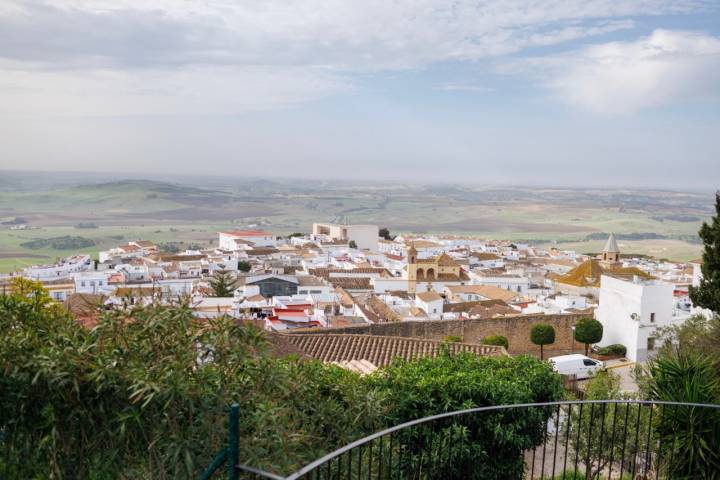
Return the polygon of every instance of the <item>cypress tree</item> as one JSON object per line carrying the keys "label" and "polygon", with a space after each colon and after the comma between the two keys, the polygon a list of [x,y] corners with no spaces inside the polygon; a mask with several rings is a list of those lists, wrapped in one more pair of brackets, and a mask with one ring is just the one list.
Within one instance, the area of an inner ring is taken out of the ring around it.
{"label": "cypress tree", "polygon": [[705,221],[699,231],[699,235],[704,244],[704,251],[702,257],[703,262],[701,269],[703,277],[698,287],[690,287],[690,297],[694,305],[700,307],[712,310],[714,312],[720,312],[720,192],[717,192],[715,197],[715,215],[712,219],[710,225]]}

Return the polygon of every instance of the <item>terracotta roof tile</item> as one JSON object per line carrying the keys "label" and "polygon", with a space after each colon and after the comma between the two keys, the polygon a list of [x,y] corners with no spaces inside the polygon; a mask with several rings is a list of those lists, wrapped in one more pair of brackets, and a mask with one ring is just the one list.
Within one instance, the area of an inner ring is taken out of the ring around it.
{"label": "terracotta roof tile", "polygon": [[[324,362],[341,362],[357,360],[366,360],[379,367],[387,366],[396,358],[411,360],[426,357],[437,357],[443,342],[438,341],[410,338],[383,336],[344,334],[303,334],[297,333],[284,335],[288,341],[309,356]],[[469,352],[481,356],[494,356],[506,354],[504,348],[496,346],[456,343],[447,343],[450,353]]]}

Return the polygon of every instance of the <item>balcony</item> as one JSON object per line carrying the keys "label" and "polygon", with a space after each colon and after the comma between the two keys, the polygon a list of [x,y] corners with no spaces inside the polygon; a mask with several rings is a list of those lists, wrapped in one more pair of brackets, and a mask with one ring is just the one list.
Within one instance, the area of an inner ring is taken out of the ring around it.
{"label": "balcony", "polygon": [[225,473],[229,479],[349,479],[481,479],[485,480],[524,479],[570,480],[589,479],[607,480],[692,479],[718,478],[719,467],[714,460],[702,454],[701,450],[717,452],[720,447],[720,405],[628,400],[593,400],[481,407],[418,419],[381,431],[351,443],[318,459],[295,472],[267,472],[242,463],[238,456],[237,406],[231,409],[228,447],[218,455],[201,479],[220,478],[218,471],[225,463]]}

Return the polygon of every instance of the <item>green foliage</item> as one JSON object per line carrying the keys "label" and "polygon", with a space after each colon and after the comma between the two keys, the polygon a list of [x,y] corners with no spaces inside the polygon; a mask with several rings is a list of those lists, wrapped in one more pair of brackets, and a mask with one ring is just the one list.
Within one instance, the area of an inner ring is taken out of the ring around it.
{"label": "green foliage", "polygon": [[300,232],[294,232],[289,235],[288,234],[288,239],[290,239],[296,237],[302,237],[306,234],[304,234]]}
{"label": "green foliage", "polygon": [[[549,365],[527,356],[512,357],[479,357],[466,353],[452,356],[446,353],[435,359],[426,358],[412,362],[398,361],[369,379],[380,390],[386,392],[390,410],[390,424],[396,424],[439,413],[485,406],[529,402],[546,402],[560,399],[563,394],[562,380],[551,369]],[[552,412],[542,409],[493,411],[482,415],[471,415],[450,419],[434,428],[421,427],[403,432],[399,439],[407,456],[417,462],[426,445],[432,444],[444,446],[432,455],[440,456],[441,461],[432,463],[442,465],[442,471],[429,471],[430,478],[521,479],[524,470],[523,451],[543,441],[545,422]]]}
{"label": "green foliage", "polygon": [[36,249],[51,248],[63,250],[77,249],[81,249],[94,246],[95,242],[91,239],[79,236],[68,236],[55,237],[44,239],[36,239],[21,243],[20,246],[31,249]]}
{"label": "green foliage", "polygon": [[554,477],[550,480],[587,480],[587,477],[584,471],[578,470],[577,472],[573,471],[568,471]]}
{"label": "green foliage", "polygon": [[[649,408],[635,404],[592,404],[583,406],[582,410],[576,407],[572,412],[570,422],[571,428],[570,439],[571,455],[581,458],[589,472],[588,478],[594,478],[607,469],[612,460],[614,471],[619,471],[621,463],[628,467],[638,456],[644,453],[648,438]],[[631,399],[629,395],[623,394],[620,389],[620,378],[611,371],[599,371],[586,385],[586,400]],[[634,428],[639,425],[640,429]]]}
{"label": "green foliage", "polygon": [[603,327],[600,322],[592,318],[587,317],[579,320],[575,327],[575,331],[574,336],[576,341],[580,342],[585,344],[585,354],[587,356],[590,344],[597,343],[602,340],[603,332]]}
{"label": "green foliage", "polygon": [[214,273],[209,282],[214,297],[233,297],[237,281],[232,272],[224,270],[219,270]]}
{"label": "green foliage", "polygon": [[690,296],[694,305],[709,309],[716,313],[720,313],[720,191],[716,195],[715,209],[716,213],[712,220],[710,225],[705,221],[699,231],[699,235],[704,244],[703,261],[701,268],[703,277],[698,287],[690,287]]}
{"label": "green foliage", "polygon": [[625,356],[627,352],[627,348],[621,344],[612,344],[607,346],[598,348],[594,350],[595,354],[608,356],[615,355]]}
{"label": "green foliage", "polygon": [[390,233],[389,229],[387,227],[383,227],[379,229],[379,237],[380,237],[384,239],[390,241],[394,240],[396,236],[392,236]]}
{"label": "green foliage", "polygon": [[487,345],[493,345],[502,346],[507,349],[509,348],[509,343],[507,337],[500,335],[491,335],[483,338],[481,343]]}
{"label": "green foliage", "polygon": [[680,325],[666,327],[660,331],[660,337],[664,341],[659,352],[659,356],[669,356],[693,354],[697,352],[701,352],[709,357],[714,362],[720,378],[720,317],[716,316],[710,319],[700,315],[690,317]]}
{"label": "green foliage", "polygon": [[[663,458],[673,459],[665,464],[669,478],[685,480],[700,478],[705,479],[720,479],[720,410],[694,407],[663,408],[655,427],[663,443]],[[716,365],[710,357],[696,353],[681,353],[674,355],[661,355],[648,365],[651,376],[649,387],[652,398],[659,400],[695,403],[720,403],[720,379]]]}
{"label": "green foliage", "polygon": [[[553,401],[562,397],[562,383],[547,365],[529,357],[481,358],[468,354],[402,362],[365,377],[334,366],[288,358],[278,359],[268,356],[265,333],[226,317],[197,321],[186,304],[170,306],[155,304],[130,310],[103,312],[93,330],[83,329],[59,304],[53,301],[39,283],[19,279],[12,284],[12,294],[0,295],[0,331],[5,332],[0,348],[0,478],[105,479],[148,478],[196,478],[226,442],[226,408],[231,401],[240,404],[242,462],[285,474],[355,439],[408,419],[469,407],[508,403]],[[486,461],[477,478],[520,478],[523,469],[522,450],[541,442],[548,412],[517,410],[481,416],[469,422],[459,420],[423,433],[423,440],[446,441],[443,452],[459,472],[480,457]],[[408,453],[419,452],[418,437],[402,437]]]}
{"label": "green foliage", "polygon": [[359,248],[357,246],[357,244],[354,240],[350,240],[349,243],[349,248],[355,249]]}
{"label": "green foliage", "polygon": [[239,260],[238,263],[237,268],[238,266],[238,271],[243,272],[248,272],[251,270],[252,266],[249,262],[243,260]]}
{"label": "green foliage", "polygon": [[530,339],[533,344],[540,346],[540,358],[543,359],[544,357],[543,347],[547,344],[553,344],[555,341],[555,332],[554,328],[550,325],[546,324],[536,324],[531,328],[530,335]]}
{"label": "green foliage", "polygon": [[170,307],[157,305],[126,311],[106,311],[92,331],[82,329],[36,282],[18,281],[13,286],[14,294],[0,296],[0,329],[4,336],[0,346],[0,478],[106,479],[123,478],[196,478],[223,446],[227,435],[225,409],[233,400],[241,405],[241,458],[263,468],[280,471],[293,470],[322,454],[381,427],[386,405],[381,395],[369,389],[359,375],[336,367],[291,359],[279,360],[268,357],[264,333],[226,317],[198,322],[186,304]]}
{"label": "green foliage", "polygon": [[447,343],[461,343],[463,339],[459,336],[455,335],[449,335],[445,337],[443,341]]}

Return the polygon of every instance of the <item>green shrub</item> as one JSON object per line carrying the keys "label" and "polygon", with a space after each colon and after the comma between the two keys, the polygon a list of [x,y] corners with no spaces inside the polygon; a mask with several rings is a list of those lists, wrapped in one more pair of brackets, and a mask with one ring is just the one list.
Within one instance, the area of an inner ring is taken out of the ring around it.
{"label": "green shrub", "polygon": [[455,335],[449,335],[445,337],[443,341],[447,343],[461,343],[463,339],[459,336]]}
{"label": "green shrub", "polygon": [[[551,370],[550,365],[528,356],[508,357],[480,357],[467,353],[455,355],[444,354],[435,359],[426,358],[411,362],[397,361],[369,379],[375,387],[386,394],[391,425],[440,413],[485,406],[531,402],[547,402],[562,399],[563,389],[561,378]],[[438,457],[434,464],[443,465],[441,470],[428,472],[430,478],[460,478],[493,480],[521,478],[524,470],[523,451],[541,443],[544,435],[545,423],[552,411],[544,409],[490,411],[485,413],[453,418],[435,425],[434,431],[429,426],[410,429],[399,435],[400,442],[413,458],[418,458],[426,446],[432,443],[446,446],[431,454]]]}
{"label": "green shrub", "polygon": [[[276,359],[268,354],[265,333],[226,317],[196,321],[187,305],[138,307],[128,311],[105,311],[92,331],[83,328],[35,282],[17,280],[10,295],[0,295],[0,433],[0,479],[50,478],[57,479],[196,478],[226,444],[226,407],[233,402],[240,404],[240,457],[244,463],[284,475],[353,440],[404,421],[443,412],[488,405],[554,401],[563,397],[562,381],[548,365],[530,357],[478,357],[468,353],[452,356],[445,352],[436,359],[427,358],[412,362],[398,362],[365,377],[338,367],[292,358]],[[470,478],[504,479],[522,476],[524,450],[541,443],[549,410],[495,412],[453,419],[434,430],[404,432],[400,437],[407,452],[419,452],[423,441],[453,442],[440,451],[452,470],[434,473],[443,478],[457,477],[461,471],[476,471]]]}
{"label": "green shrub", "polygon": [[[695,407],[660,408],[656,428],[663,445],[663,458],[671,460],[664,464],[668,478],[686,480],[702,478],[708,480],[720,478],[720,410],[716,409]],[[714,363],[710,357],[696,353],[683,353],[676,355],[661,355],[648,365],[651,376],[649,385],[652,398],[657,400],[715,404],[720,403],[720,379]]]}
{"label": "green shrub", "polygon": [[601,355],[607,355],[605,356],[616,355],[625,356],[627,352],[627,348],[621,344],[612,344],[607,346],[598,348],[595,351],[596,354]]}
{"label": "green shrub", "polygon": [[[361,376],[334,366],[291,359],[278,360],[267,355],[265,333],[225,317],[198,322],[185,304],[171,307],[155,305],[126,312],[110,311],[102,315],[93,331],[82,329],[36,282],[20,281],[14,285],[15,295],[0,295],[0,402],[0,478],[99,478],[196,478],[226,443],[226,406],[233,401],[241,406],[241,458],[248,463],[279,472],[289,472],[331,450],[382,427],[387,406],[378,392],[370,391]],[[212,362],[198,362],[198,346],[212,346]]]}
{"label": "green shrub", "polygon": [[491,345],[502,346],[507,349],[509,348],[509,344],[508,340],[505,336],[499,335],[491,335],[483,338],[481,343],[487,345]]}

